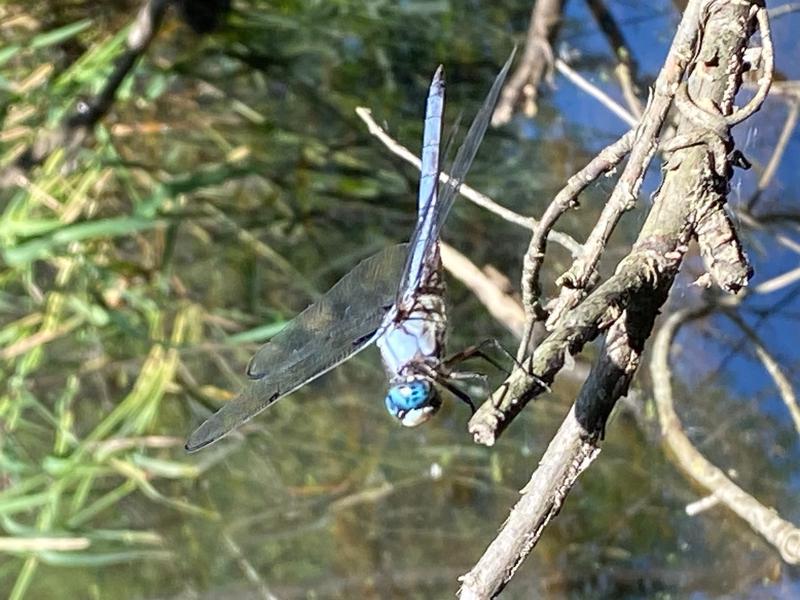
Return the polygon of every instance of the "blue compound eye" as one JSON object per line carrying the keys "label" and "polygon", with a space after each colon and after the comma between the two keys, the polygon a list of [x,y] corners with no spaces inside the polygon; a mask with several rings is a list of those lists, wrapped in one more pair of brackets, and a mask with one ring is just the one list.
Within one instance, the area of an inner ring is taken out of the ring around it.
{"label": "blue compound eye", "polygon": [[436,391],[427,380],[415,380],[407,383],[401,383],[391,386],[385,400],[386,407],[390,414],[399,419],[404,426],[415,426],[427,420],[438,410],[440,403]]}

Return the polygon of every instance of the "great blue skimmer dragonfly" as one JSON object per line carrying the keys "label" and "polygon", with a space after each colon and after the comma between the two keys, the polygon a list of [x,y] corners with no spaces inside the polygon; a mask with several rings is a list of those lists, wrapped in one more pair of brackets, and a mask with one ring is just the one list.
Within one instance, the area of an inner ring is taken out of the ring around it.
{"label": "great blue skimmer dragonfly", "polygon": [[192,433],[186,444],[186,450],[194,451],[213,443],[278,400],[348,359],[374,342],[379,348],[389,380],[389,390],[385,402],[388,411],[405,426],[415,426],[429,419],[442,405],[435,384],[441,385],[463,399],[465,395],[450,382],[454,374],[443,357],[446,322],[442,268],[439,250],[440,231],[482,141],[513,57],[513,52],[497,77],[467,133],[450,170],[450,181],[439,190],[439,163],[444,97],[444,71],[441,65],[434,75],[428,95],[424,129],[417,223],[409,243],[392,246],[363,261],[341,279],[318,301],[299,314],[253,356],[246,370],[249,381],[238,397],[226,404]]}

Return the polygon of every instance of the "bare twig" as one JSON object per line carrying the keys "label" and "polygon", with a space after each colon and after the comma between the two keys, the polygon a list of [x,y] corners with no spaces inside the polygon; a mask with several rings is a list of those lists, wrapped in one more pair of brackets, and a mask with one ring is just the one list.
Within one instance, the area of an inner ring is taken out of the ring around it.
{"label": "bare twig", "polygon": [[714,494],[711,494],[689,504],[685,507],[685,511],[688,516],[695,516],[712,508],[718,505],[720,502],[719,498]]}
{"label": "bare twig", "polygon": [[589,82],[570,67],[567,63],[560,59],[555,59],[554,64],[555,68],[563,75],[577,86],[592,96],[631,127],[635,127],[638,123],[638,118],[632,114],[604,92],[594,85]]}
{"label": "bare twig", "polygon": [[748,210],[752,210],[760,198],[771,182],[783,157],[787,146],[796,127],[800,113],[800,99],[789,98],[788,103],[788,112],[781,132],[770,157],[759,179],[756,191],[748,203]]}
{"label": "bare twig", "polygon": [[725,311],[726,316],[732,320],[745,334],[754,347],[756,354],[775,384],[780,396],[787,408],[792,418],[796,430],[800,434],[800,406],[791,382],[783,372],[777,360],[769,353],[755,330],[749,326],[736,314],[731,311]]}
{"label": "bare twig", "polygon": [[654,342],[650,370],[653,381],[653,391],[665,444],[676,458],[678,466],[693,480],[711,492],[724,504],[750,525],[752,529],[778,550],[784,560],[791,564],[800,564],[800,529],[782,518],[771,508],[766,507],[730,480],[723,471],[708,461],[692,444],[683,431],[679,418],[674,409],[670,379],[669,352],[673,340],[680,326],[688,320],[702,316],[708,311],[708,306],[694,311],[685,310],[676,312],[668,318],[659,331]]}
{"label": "bare twig", "polygon": [[[485,195],[472,188],[463,182],[458,190],[460,194],[475,204],[513,224],[531,230],[535,228],[537,223],[534,219],[520,215],[504,207]],[[393,153],[418,169],[421,165],[420,160],[416,155],[391,137],[373,119],[370,109],[363,107],[357,107],[356,113],[368,127],[369,132],[379,140]],[[579,249],[580,245],[569,235],[554,231],[548,238],[562,246],[572,253]],[[441,172],[439,181],[445,185],[450,179],[448,174]]]}
{"label": "bare twig", "polygon": [[553,56],[551,41],[554,37],[561,19],[564,0],[538,0],[534,3],[524,52],[516,70],[506,83],[492,118],[492,125],[499,126],[509,121],[517,104],[522,102],[524,115],[534,116],[537,110],[538,88],[552,66]]}
{"label": "bare twig", "polygon": [[534,321],[538,318],[540,312],[539,301],[540,294],[539,275],[545,254],[547,240],[552,229],[557,221],[568,209],[577,205],[577,198],[581,192],[602,175],[614,169],[630,149],[633,138],[633,131],[630,131],[621,138],[604,149],[582,169],[568,180],[566,185],[558,193],[543,214],[533,234],[524,258],[522,276],[523,304],[527,316],[526,333],[520,346],[519,359],[527,350]]}
{"label": "bare twig", "polygon": [[772,19],[789,14],[793,12],[800,11],[800,3],[796,2],[794,3],[788,3],[780,5],[770,9],[768,11],[770,19]]}
{"label": "bare twig", "polygon": [[[768,228],[762,221],[765,215],[761,215],[757,218],[753,216],[746,210],[740,207],[737,212],[737,216],[742,223],[751,228],[762,231]],[[800,255],[800,244],[786,235],[779,232],[774,232],[774,238],[777,243]]]}
{"label": "bare twig", "polygon": [[770,89],[772,96],[775,96],[788,98],[792,98],[796,100],[800,100],[800,80],[790,80],[788,81],[777,81],[773,83]]}
{"label": "bare twig", "polygon": [[760,283],[753,288],[753,293],[758,293],[765,294],[772,293],[788,286],[800,280],[800,267],[797,267]]}

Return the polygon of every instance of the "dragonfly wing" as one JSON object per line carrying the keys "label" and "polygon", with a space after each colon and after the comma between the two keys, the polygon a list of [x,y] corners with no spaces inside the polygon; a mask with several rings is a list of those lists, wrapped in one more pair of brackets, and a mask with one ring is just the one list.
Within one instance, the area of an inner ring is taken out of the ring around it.
{"label": "dragonfly wing", "polygon": [[408,251],[406,243],[390,247],[363,261],[335,284],[320,300],[303,311],[270,341],[259,349],[248,365],[247,374],[251,380],[234,400],[226,404],[192,433],[186,444],[186,450],[195,451],[216,441],[278,400],[346,360],[367,346],[373,341],[386,313],[394,304],[396,282],[400,278]]}
{"label": "dragonfly wing", "polygon": [[[496,77],[488,94],[472,122],[463,142],[457,153],[449,173],[450,179],[436,197],[435,184],[431,186],[427,184],[426,172],[421,173],[418,222],[409,244],[411,250],[405,267],[398,294],[399,299],[414,290],[419,285],[424,263],[432,255],[432,251],[439,238],[439,234],[458,192],[459,188],[471,166],[488,127],[494,108],[516,52],[515,48]],[[434,92],[435,74],[429,95],[425,138],[427,140],[431,108],[431,97]],[[423,168],[427,164],[423,158]],[[423,200],[427,203],[423,210]],[[426,152],[423,146],[423,157]]]}

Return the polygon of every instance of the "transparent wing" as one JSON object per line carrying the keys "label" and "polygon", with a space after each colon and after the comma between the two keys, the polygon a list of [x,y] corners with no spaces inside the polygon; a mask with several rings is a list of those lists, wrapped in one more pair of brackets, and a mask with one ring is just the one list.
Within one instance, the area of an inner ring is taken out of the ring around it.
{"label": "transparent wing", "polygon": [[259,349],[248,365],[247,374],[251,380],[234,400],[226,404],[192,433],[186,444],[187,451],[195,451],[216,441],[278,400],[346,360],[372,342],[384,316],[394,303],[397,282],[401,275],[408,251],[406,243],[390,247],[363,261],[335,284],[320,300],[303,311],[270,341]]}
{"label": "transparent wing", "polygon": [[[502,87],[516,52],[515,48],[496,77],[487,96],[475,117],[455,158],[449,173],[450,179],[437,196],[434,183],[433,187],[425,185],[426,173],[422,173],[420,189],[418,222],[411,239],[409,256],[405,266],[398,293],[399,302],[418,287],[426,260],[430,260],[442,227],[457,195],[459,188],[470,168],[485,134]],[[426,112],[426,131],[430,117]],[[430,98],[427,105],[430,112]],[[423,199],[426,204],[423,208]]]}

